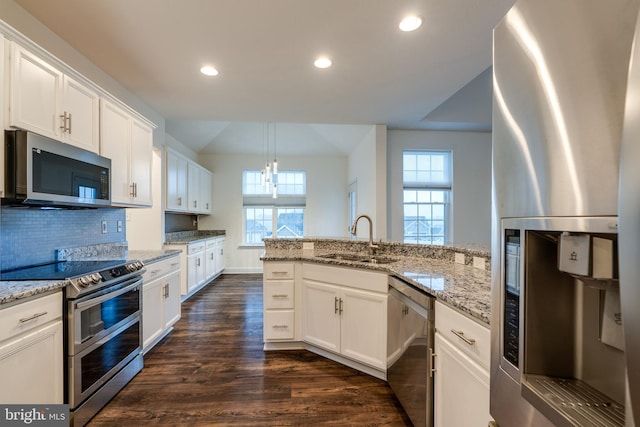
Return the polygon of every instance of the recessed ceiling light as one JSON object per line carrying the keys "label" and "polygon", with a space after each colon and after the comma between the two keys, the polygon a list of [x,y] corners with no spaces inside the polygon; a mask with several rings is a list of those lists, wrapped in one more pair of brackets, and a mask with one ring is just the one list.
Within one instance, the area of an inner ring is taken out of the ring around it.
{"label": "recessed ceiling light", "polygon": [[417,29],[421,26],[423,21],[422,17],[415,15],[405,17],[400,23],[399,26],[400,30],[407,32],[413,31]]}
{"label": "recessed ceiling light", "polygon": [[201,73],[207,76],[216,76],[219,74],[218,70],[211,66],[202,66],[200,70]]}
{"label": "recessed ceiling light", "polygon": [[314,65],[318,68],[324,69],[329,67],[332,65],[332,61],[329,58],[325,57],[319,57],[314,61]]}

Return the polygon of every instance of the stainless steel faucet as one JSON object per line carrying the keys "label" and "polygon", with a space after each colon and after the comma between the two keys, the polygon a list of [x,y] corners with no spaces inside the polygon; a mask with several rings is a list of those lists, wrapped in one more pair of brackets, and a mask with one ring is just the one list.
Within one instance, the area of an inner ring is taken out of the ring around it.
{"label": "stainless steel faucet", "polygon": [[362,218],[366,218],[369,222],[369,251],[370,255],[375,255],[375,250],[379,248],[379,245],[373,243],[373,224],[371,219],[368,215],[362,214],[357,217],[354,222],[350,230],[351,234],[355,236],[357,232],[357,227],[358,221]]}

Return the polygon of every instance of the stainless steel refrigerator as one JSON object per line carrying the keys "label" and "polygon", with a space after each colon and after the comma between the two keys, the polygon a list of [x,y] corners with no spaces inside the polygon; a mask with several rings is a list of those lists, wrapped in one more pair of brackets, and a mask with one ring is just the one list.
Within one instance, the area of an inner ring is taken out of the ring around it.
{"label": "stainless steel refrigerator", "polygon": [[640,426],[640,57],[640,42],[636,33],[640,0],[519,0],[494,29],[493,193],[492,230],[492,321],[491,414],[499,426],[632,426],[634,417]]}

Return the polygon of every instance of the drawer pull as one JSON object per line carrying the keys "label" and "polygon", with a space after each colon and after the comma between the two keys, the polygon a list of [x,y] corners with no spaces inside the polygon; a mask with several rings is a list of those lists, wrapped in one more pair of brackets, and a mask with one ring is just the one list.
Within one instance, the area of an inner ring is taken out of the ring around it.
{"label": "drawer pull", "polygon": [[275,275],[288,275],[288,271],[273,271],[272,274]]}
{"label": "drawer pull", "polygon": [[171,267],[175,267],[179,266],[179,263],[177,262],[174,263],[173,264],[172,262]]}
{"label": "drawer pull", "polygon": [[471,346],[475,345],[475,339],[469,338],[468,338],[465,336],[463,331],[459,331],[454,329],[451,329],[451,332],[466,343]]}
{"label": "drawer pull", "polygon": [[287,329],[288,327],[288,325],[283,325],[285,324],[281,325],[276,324],[272,326],[272,328],[277,329]]}
{"label": "drawer pull", "polygon": [[288,295],[284,294],[275,294],[271,296],[274,298],[288,298]]}
{"label": "drawer pull", "polygon": [[162,270],[157,269],[159,270],[153,270],[149,272],[151,276],[152,275],[155,275],[161,271]]}
{"label": "drawer pull", "polygon": [[29,317],[19,319],[19,323],[23,324],[38,318],[46,315],[49,312],[40,312],[42,313],[37,313]]}

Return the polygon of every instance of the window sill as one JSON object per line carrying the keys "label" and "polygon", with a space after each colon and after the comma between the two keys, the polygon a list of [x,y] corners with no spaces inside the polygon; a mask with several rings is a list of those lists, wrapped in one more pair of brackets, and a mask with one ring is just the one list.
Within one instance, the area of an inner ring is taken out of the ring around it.
{"label": "window sill", "polygon": [[263,243],[259,244],[250,244],[242,243],[244,244],[240,244],[236,247],[239,249],[264,249],[265,247],[265,245]]}

